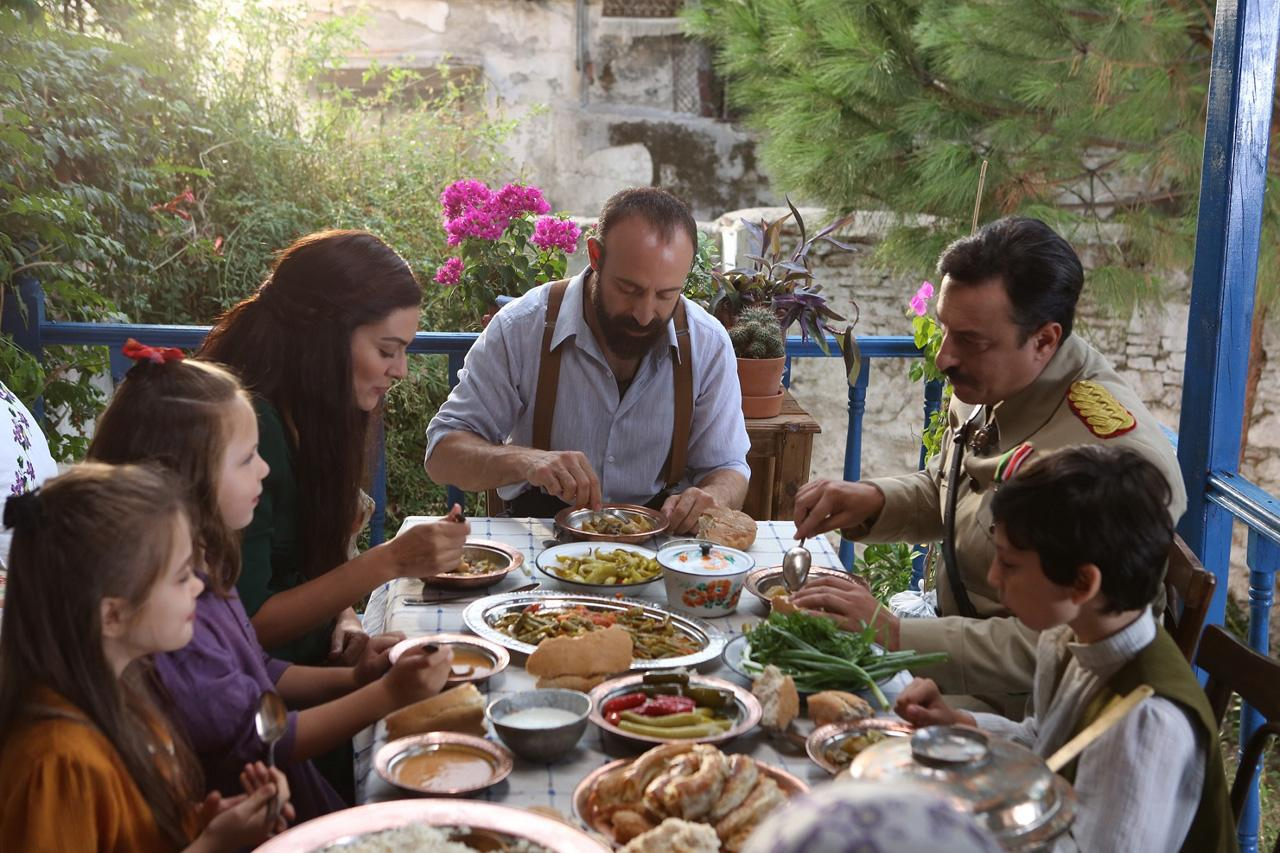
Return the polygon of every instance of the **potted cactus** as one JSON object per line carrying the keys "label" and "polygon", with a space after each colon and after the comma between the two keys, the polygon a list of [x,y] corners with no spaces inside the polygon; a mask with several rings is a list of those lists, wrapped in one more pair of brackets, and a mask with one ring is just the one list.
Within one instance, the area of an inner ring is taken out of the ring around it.
{"label": "potted cactus", "polygon": [[744,308],[728,332],[737,357],[737,369],[742,392],[742,403],[744,415],[749,418],[766,418],[778,415],[781,410],[783,395],[781,380],[785,367],[785,341],[780,323],[773,310],[762,305]]}

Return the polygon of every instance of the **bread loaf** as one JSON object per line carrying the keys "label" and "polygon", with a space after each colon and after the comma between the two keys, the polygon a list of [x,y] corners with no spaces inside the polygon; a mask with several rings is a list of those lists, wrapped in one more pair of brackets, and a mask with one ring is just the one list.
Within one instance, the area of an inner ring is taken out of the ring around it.
{"label": "bread loaf", "polygon": [[699,519],[698,537],[715,543],[742,550],[749,549],[756,539],[757,527],[755,521],[748,515],[739,511],[722,507],[712,507],[704,512]]}
{"label": "bread loaf", "polygon": [[768,665],[760,675],[753,681],[752,692],[761,702],[763,709],[761,724],[766,728],[780,731],[786,729],[799,713],[799,697],[792,676],[784,675],[775,665]]}
{"label": "bread loaf", "polygon": [[482,736],[486,733],[484,718],[485,700],[473,684],[467,683],[398,710],[386,718],[388,738],[395,739],[411,735],[436,731],[451,731]]}
{"label": "bread loaf", "polygon": [[630,670],[634,650],[631,635],[622,627],[616,625],[601,631],[595,631],[575,637],[556,637],[543,640],[527,660],[526,669],[529,674],[538,678],[537,688],[562,687],[584,691],[588,691],[603,681],[606,676]]}
{"label": "bread loaf", "polygon": [[818,726],[849,720],[856,720],[875,716],[872,707],[860,697],[854,694],[842,691],[823,691],[809,696],[807,702],[809,718]]}

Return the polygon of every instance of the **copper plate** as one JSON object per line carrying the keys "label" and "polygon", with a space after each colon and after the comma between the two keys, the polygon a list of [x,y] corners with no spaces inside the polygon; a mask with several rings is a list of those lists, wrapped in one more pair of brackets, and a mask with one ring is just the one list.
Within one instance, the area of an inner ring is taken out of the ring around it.
{"label": "copper plate", "polygon": [[480,674],[462,675],[452,673],[447,681],[448,687],[470,682],[480,684],[504,670],[510,664],[510,653],[500,646],[467,634],[453,633],[435,633],[405,639],[392,647],[389,654],[389,660],[393,664],[408,650],[422,645],[431,644],[456,646],[465,645],[479,651],[493,661],[493,667],[488,671]]}
{"label": "copper plate", "polygon": [[[771,608],[771,602],[767,594],[770,589],[784,584],[781,565],[755,569],[747,575],[744,588]],[[835,577],[848,580],[851,576],[848,571],[817,567],[812,567],[809,572],[809,579],[821,577]]]}
{"label": "copper plate", "polygon": [[537,648],[491,626],[502,616],[536,604],[545,610],[569,608],[579,605],[598,611],[622,611],[638,606],[648,617],[670,620],[677,630],[693,640],[700,650],[687,655],[651,660],[633,659],[632,669],[664,669],[695,666],[718,658],[725,647],[726,637],[721,630],[702,620],[669,611],[654,602],[615,596],[570,593],[542,590],[528,592],[494,594],[472,602],[463,610],[463,623],[472,632],[511,651],[527,655]]}
{"label": "copper plate", "polygon": [[596,515],[596,511],[582,508],[566,508],[555,515],[555,526],[569,538],[582,541],[614,542],[628,544],[640,544],[666,531],[669,525],[667,518],[661,513],[643,506],[626,504],[604,504],[601,510],[615,510],[625,515],[646,517],[653,525],[653,529],[646,533],[613,535],[588,532],[579,526],[584,520]]}
{"label": "copper plate", "polygon": [[[611,823],[596,814],[594,800],[595,787],[603,776],[614,770],[627,766],[636,759],[620,759],[601,766],[584,777],[574,791],[573,798],[574,815],[584,826],[612,840],[613,836]],[[786,797],[791,798],[809,791],[808,785],[796,777],[782,770],[757,761],[759,770],[773,779]]]}
{"label": "copper plate", "polygon": [[[507,749],[484,738],[452,732],[434,732],[404,737],[387,743],[377,751],[374,760],[375,770],[388,783],[402,790],[430,796],[458,796],[477,792],[496,784],[506,778],[513,770],[513,756]],[[395,779],[395,768],[398,762],[413,755],[449,747],[461,747],[481,754],[492,764],[492,772],[488,780],[480,784],[462,788],[439,789],[416,786]]]}
{"label": "copper plate", "polygon": [[914,732],[914,726],[903,721],[885,718],[868,718],[832,723],[816,728],[809,736],[806,742],[806,751],[810,759],[816,764],[833,775],[849,767],[849,763],[839,765],[829,761],[825,755],[826,750],[850,738],[859,736],[871,731],[891,732],[907,736]]}
{"label": "copper plate", "polygon": [[495,571],[472,575],[445,573],[433,576],[424,580],[424,593],[430,589],[465,589],[485,587],[494,585],[521,566],[524,560],[524,554],[511,546],[495,541],[474,539],[466,541],[463,548],[463,556],[490,560],[501,567]]}
{"label": "copper plate", "polygon": [[516,840],[527,840],[557,853],[602,853],[608,849],[576,827],[531,811],[480,801],[439,799],[435,800],[399,800],[354,807],[312,819],[269,840],[257,849],[258,853],[309,853],[319,850],[341,851],[343,845],[360,841],[365,834],[417,824],[439,827],[463,827]]}
{"label": "copper plate", "polygon": [[647,747],[672,742],[719,744],[730,740],[754,728],[760,721],[763,710],[758,699],[748,691],[737,685],[723,679],[693,674],[689,679],[690,686],[716,689],[732,694],[737,713],[737,720],[729,730],[718,734],[696,739],[680,738],[659,738],[628,732],[607,722],[601,709],[604,704],[612,698],[633,691],[643,684],[643,674],[623,676],[603,682],[591,691],[592,708],[590,719],[601,730],[628,742]]}

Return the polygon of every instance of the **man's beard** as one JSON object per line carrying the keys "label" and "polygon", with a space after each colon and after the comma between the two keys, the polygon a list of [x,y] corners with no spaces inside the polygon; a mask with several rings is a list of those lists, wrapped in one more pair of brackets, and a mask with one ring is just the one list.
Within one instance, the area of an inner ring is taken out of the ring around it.
{"label": "man's beard", "polygon": [[642,326],[629,316],[615,318],[608,316],[601,297],[599,276],[595,276],[590,289],[592,303],[605,346],[615,356],[622,359],[633,359],[642,357],[652,349],[660,338],[664,336],[669,318],[656,318],[648,325]]}

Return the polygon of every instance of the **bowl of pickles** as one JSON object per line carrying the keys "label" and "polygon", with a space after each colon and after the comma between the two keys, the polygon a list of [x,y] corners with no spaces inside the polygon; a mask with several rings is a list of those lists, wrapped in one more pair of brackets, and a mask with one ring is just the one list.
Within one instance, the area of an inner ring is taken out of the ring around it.
{"label": "bowl of pickles", "polygon": [[541,573],[570,587],[607,594],[623,590],[632,590],[654,582],[662,577],[662,568],[657,561],[655,552],[636,546],[623,546],[607,543],[575,542],[553,546],[538,554],[535,564]]}
{"label": "bowl of pickles", "polygon": [[621,676],[602,683],[591,691],[592,707],[591,720],[607,736],[629,746],[647,748],[657,744],[676,742],[722,744],[757,726],[763,713],[760,702],[747,690],[729,681],[679,670]]}

